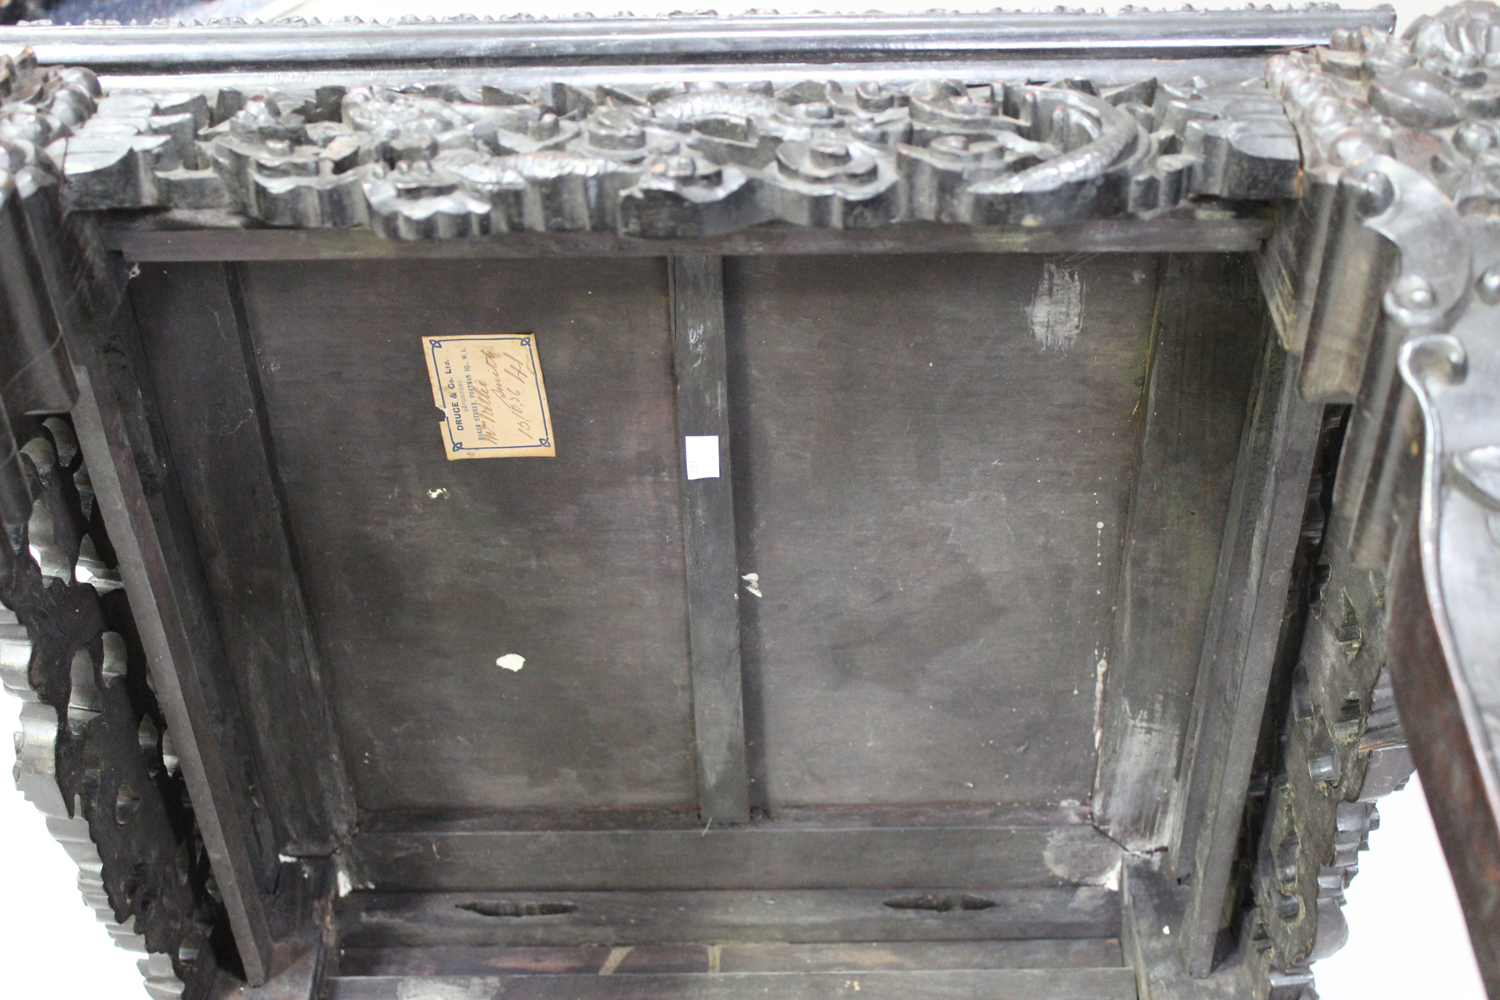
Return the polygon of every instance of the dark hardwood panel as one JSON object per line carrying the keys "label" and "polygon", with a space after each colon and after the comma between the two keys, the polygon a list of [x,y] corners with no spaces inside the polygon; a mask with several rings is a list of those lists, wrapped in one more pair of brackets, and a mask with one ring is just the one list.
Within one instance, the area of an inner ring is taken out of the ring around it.
{"label": "dark hardwood panel", "polygon": [[1171,848],[1177,874],[1190,874],[1179,946],[1190,974],[1201,979],[1212,970],[1235,860],[1256,747],[1260,739],[1268,689],[1286,617],[1295,551],[1303,524],[1324,406],[1302,400],[1299,389],[1300,359],[1283,351],[1276,337],[1268,335],[1257,373],[1253,405],[1245,423],[1215,586],[1213,610],[1206,628],[1186,746],[1180,768],[1180,826]]}
{"label": "dark hardwood panel", "polygon": [[[726,892],[704,891],[651,892],[417,893],[354,892],[338,904],[339,939],[346,947],[371,949],[455,947],[523,947],[632,946],[666,942],[831,943],[996,940],[1041,938],[1059,940],[1116,938],[1120,932],[1120,893],[1096,886],[1021,889],[971,887],[965,890],[936,889]],[[963,909],[963,896],[994,903],[988,907]],[[539,915],[515,917],[485,915],[491,913],[528,912],[528,906]],[[545,906],[566,912],[541,913]]]}
{"label": "dark hardwood panel", "polygon": [[[358,802],[365,810],[460,805],[479,808],[642,806],[691,808],[695,795],[680,509],[680,457],[673,411],[672,352],[664,265],[656,260],[572,261],[430,261],[246,265],[241,280],[316,635],[334,681],[334,702]],[[433,334],[535,333],[556,435],[557,457],[447,461],[418,337]],[[526,658],[518,673],[498,668],[496,658],[513,652]]]}
{"label": "dark hardwood panel", "polygon": [[801,889],[927,887],[1099,885],[1109,881],[1119,862],[1119,848],[1091,826],[1007,827],[807,828],[759,825],[698,830],[640,830],[544,832],[456,832],[358,833],[353,841],[352,860],[366,887],[386,891]]}
{"label": "dark hardwood panel", "polygon": [[[703,831],[705,825],[692,810],[568,809],[539,808],[523,810],[407,810],[363,813],[360,820],[360,833],[428,833],[655,830]],[[776,818],[756,817],[755,829],[853,829],[857,828],[976,827],[1006,828],[1091,826],[1093,811],[1082,803],[1059,805],[980,805],[963,807],[918,805],[813,807],[778,810]]]}
{"label": "dark hardwood panel", "polygon": [[[730,467],[730,430],[725,361],[722,261],[719,257],[674,257],[669,261],[677,394],[677,420],[688,467],[683,496],[683,527],[687,558],[686,572],[700,812],[704,821],[746,822],[749,812],[737,599],[738,583]],[[689,440],[700,447],[695,455],[686,452]]]}
{"label": "dark hardwood panel", "polygon": [[274,948],[266,911],[275,869],[275,849],[268,817],[252,792],[257,783],[250,746],[196,556],[187,515],[166,471],[160,427],[141,388],[138,332],[131,311],[124,306],[96,328],[99,338],[71,336],[78,395],[72,415],[99,509],[115,553],[161,709],[173,738],[205,851],[211,863],[248,983],[259,984],[267,978]]}
{"label": "dark hardwood panel", "polygon": [[722,947],[716,961],[722,973],[824,971],[857,972],[882,970],[1046,968],[1065,969],[1123,967],[1122,952],[1118,940],[1037,940],[1003,942],[873,943],[838,945],[735,944]]}
{"label": "dark hardwood panel", "polygon": [[246,710],[281,854],[328,855],[346,838],[354,822],[353,798],[339,750],[322,667],[308,622],[273,466],[256,373],[248,369],[239,304],[223,264],[145,265],[130,286],[152,389],[170,448],[172,468],[189,514],[227,658]]}
{"label": "dark hardwood panel", "polygon": [[1162,854],[1127,859],[1122,878],[1122,945],[1126,963],[1135,972],[1140,1000],[1256,1000],[1256,985],[1251,969],[1242,961],[1225,961],[1206,977],[1196,978],[1189,975],[1178,946],[1182,931],[1183,904],[1188,892],[1165,867]]}
{"label": "dark hardwood panel", "polygon": [[1134,974],[1127,969],[998,969],[860,973],[857,981],[845,973],[676,975],[570,975],[468,978],[341,978],[333,981],[329,1000],[411,1000],[424,995],[458,1000],[499,1000],[523,996],[530,1000],[752,1000],[828,1000],[856,996],[855,981],[862,1000],[1137,1000]]}
{"label": "dark hardwood panel", "polygon": [[1094,775],[1096,687],[1111,635],[1120,539],[1134,469],[1157,264],[1153,257],[1125,256],[968,256],[739,259],[725,269],[741,573],[757,573],[756,590],[741,589],[748,726],[759,803],[774,808],[797,804],[875,802],[1052,802],[1089,799]]}
{"label": "dark hardwood panel", "polygon": [[1131,503],[1102,721],[1102,737],[1095,803],[1097,821],[1127,847],[1146,852],[1166,845],[1168,801],[1187,724],[1246,410],[1264,336],[1265,315],[1251,259],[1244,256],[1175,254],[1163,261],[1138,475]]}
{"label": "dark hardwood panel", "polygon": [[498,239],[413,241],[383,240],[366,229],[242,229],[243,220],[218,212],[173,211],[113,220],[103,234],[104,243],[134,261],[306,260],[580,256],[602,257],[698,254],[733,256],[772,254],[823,254],[1166,252],[1248,252],[1258,250],[1272,232],[1269,215],[1218,219],[1097,220],[1051,229],[1012,229],[912,223],[874,229],[821,229],[784,225],[760,226],[719,237],[684,239],[640,239],[608,233],[509,233]]}
{"label": "dark hardwood panel", "polygon": [[450,947],[369,949],[343,948],[340,953],[339,974],[354,977],[391,976],[479,976],[499,974],[597,974],[607,967],[612,974],[845,972],[1028,968],[1106,968],[1123,966],[1120,941],[1105,939],[1044,939],[1012,941],[902,942],[830,944],[742,943],[704,944],[659,944],[613,948],[608,946],[489,948]]}

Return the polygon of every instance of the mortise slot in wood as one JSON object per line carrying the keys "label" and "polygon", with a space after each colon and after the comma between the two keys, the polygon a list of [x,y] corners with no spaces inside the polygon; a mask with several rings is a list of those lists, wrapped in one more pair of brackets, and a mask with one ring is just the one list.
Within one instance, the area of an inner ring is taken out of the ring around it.
{"label": "mortise slot in wood", "polygon": [[998,905],[995,901],[984,897],[967,894],[925,894],[921,895],[895,897],[884,902],[885,907],[900,910],[918,910],[940,912],[985,910]]}
{"label": "mortise slot in wood", "polygon": [[465,903],[456,904],[457,908],[488,917],[501,918],[515,918],[562,915],[577,911],[579,907],[576,903],[564,902],[473,901]]}

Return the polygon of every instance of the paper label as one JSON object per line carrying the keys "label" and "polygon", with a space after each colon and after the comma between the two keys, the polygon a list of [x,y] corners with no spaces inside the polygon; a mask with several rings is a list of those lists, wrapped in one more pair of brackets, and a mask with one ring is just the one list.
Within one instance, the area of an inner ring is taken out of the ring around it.
{"label": "paper label", "polygon": [[719,436],[711,436],[685,436],[685,451],[686,479],[693,480],[720,477],[720,461]]}
{"label": "paper label", "polygon": [[441,429],[449,460],[500,457],[555,456],[555,444],[535,334],[422,337],[436,405],[446,414]]}

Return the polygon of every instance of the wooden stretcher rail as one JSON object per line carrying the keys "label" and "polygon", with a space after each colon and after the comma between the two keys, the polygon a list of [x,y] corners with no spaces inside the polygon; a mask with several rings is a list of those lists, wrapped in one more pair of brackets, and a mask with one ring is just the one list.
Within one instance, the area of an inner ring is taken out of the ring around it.
{"label": "wooden stretcher rail", "polygon": [[794,829],[757,825],[723,829],[536,832],[455,832],[359,833],[351,845],[363,878],[377,890],[626,890],[888,888],[892,886],[962,888],[977,885],[1026,886],[1107,884],[1119,865],[1119,848],[1090,826],[839,829]]}
{"label": "wooden stretcher rail", "polygon": [[1135,976],[1129,969],[1056,969],[947,970],[914,972],[639,975],[572,975],[411,980],[405,977],[340,978],[332,983],[331,1000],[395,1000],[420,994],[409,992],[414,981],[429,987],[432,995],[491,1000],[523,994],[533,1000],[759,1000],[769,995],[814,1000],[855,995],[854,983],[859,982],[858,996],[881,1000],[1024,1000],[1136,1000]]}
{"label": "wooden stretcher rail", "polygon": [[438,947],[473,948],[641,946],[662,942],[723,941],[795,944],[809,943],[999,941],[1026,939],[1077,940],[1117,938],[1121,932],[1120,893],[1101,887],[999,888],[974,885],[963,891],[937,889],[865,890],[472,893],[354,892],[339,903],[337,914],[342,944],[371,951]]}
{"label": "wooden stretcher rail", "polygon": [[[804,229],[788,226],[766,226],[721,237],[692,239],[639,239],[604,233],[514,233],[493,239],[402,242],[378,238],[367,230],[215,229],[149,229],[137,224],[112,226],[103,230],[102,243],[134,262],[496,258],[564,256],[660,256],[690,254],[732,256],[840,254],[1138,252],[1252,252],[1258,250],[1271,232],[1271,219],[1264,215],[1240,218],[1204,219],[1102,220],[1051,229],[1025,230],[912,224],[875,230]],[[183,212],[156,217],[158,224],[182,224]]]}

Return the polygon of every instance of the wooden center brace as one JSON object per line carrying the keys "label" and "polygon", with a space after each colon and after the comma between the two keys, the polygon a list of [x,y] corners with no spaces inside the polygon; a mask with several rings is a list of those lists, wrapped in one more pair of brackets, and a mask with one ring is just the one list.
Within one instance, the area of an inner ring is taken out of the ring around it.
{"label": "wooden center brace", "polygon": [[673,330],[677,413],[683,473],[683,516],[688,606],[688,626],[695,727],[700,816],[707,823],[744,823],[750,818],[741,673],[738,602],[738,574],[730,461],[722,257],[696,255],[669,257],[669,281]]}

